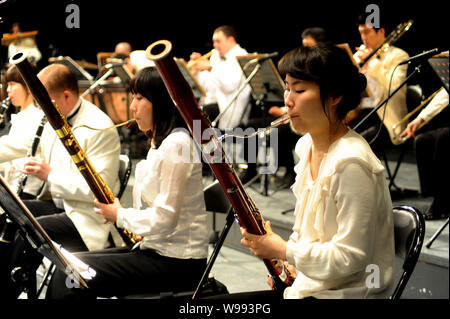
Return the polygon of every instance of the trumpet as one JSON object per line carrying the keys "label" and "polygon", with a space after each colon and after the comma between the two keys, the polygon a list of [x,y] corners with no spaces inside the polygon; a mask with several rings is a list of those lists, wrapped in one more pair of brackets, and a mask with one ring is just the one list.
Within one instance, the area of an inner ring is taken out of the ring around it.
{"label": "trumpet", "polygon": [[212,50],[207,53],[203,55],[197,59],[192,61],[187,62],[186,67],[190,70],[193,66],[206,59],[209,59],[211,56],[213,52],[213,50]]}
{"label": "trumpet", "polygon": [[[402,132],[401,130],[402,124],[408,120],[412,116],[424,107],[440,92],[445,88],[443,87],[442,87],[436,91],[432,94],[426,99],[418,106],[412,111],[404,116],[404,118],[402,119],[392,127],[393,133],[393,139],[399,141],[400,143],[404,143],[408,138],[408,136],[401,137],[399,136]],[[447,104],[446,104],[436,111],[432,117],[428,120],[421,123],[417,129],[417,130],[421,128],[437,115],[445,108],[449,105]]]}

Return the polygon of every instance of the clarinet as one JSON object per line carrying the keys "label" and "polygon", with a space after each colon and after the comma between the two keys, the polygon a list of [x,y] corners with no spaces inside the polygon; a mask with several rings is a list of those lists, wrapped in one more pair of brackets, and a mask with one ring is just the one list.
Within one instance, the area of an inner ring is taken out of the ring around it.
{"label": "clarinet", "polygon": [[[44,115],[41,120],[40,124],[36,132],[31,148],[28,153],[26,157],[34,157],[36,154],[40,141],[41,136],[45,125],[47,123],[47,119],[45,115]],[[24,189],[28,176],[27,174],[21,174],[18,180],[18,186],[17,184],[16,194],[20,197]]]}
{"label": "clarinet", "polygon": [[[10,58],[10,63],[16,66],[34,98],[41,107],[49,123],[55,131],[57,135],[69,154],[91,190],[100,203],[109,204],[114,203],[114,195],[102,177],[98,174],[88,158],[86,154],[79,144],[65,118],[62,114],[57,105],[52,102],[47,91],[32,69],[30,64],[26,58],[26,54],[19,52]],[[136,235],[125,229],[120,229],[119,232],[127,245],[132,245],[141,240],[141,237]]]}
{"label": "clarinet", "polygon": [[[195,141],[201,148],[204,156],[228,198],[234,210],[236,219],[241,226],[246,228],[252,234],[262,235],[266,233],[264,226],[264,221],[260,212],[253,201],[245,190],[231,163],[227,163],[225,154],[222,145],[215,135],[202,133],[212,127],[199,108],[193,94],[192,90],[180,71],[171,53],[172,43],[166,40],[162,40],[154,43],[149,46],[146,51],[146,55],[148,59],[153,60],[165,84],[172,99],[188,126]],[[274,289],[283,289],[292,284],[293,278],[281,260],[274,260],[262,259],[274,284]],[[221,160],[217,160],[217,153],[221,156]],[[204,140],[204,135],[209,136]]]}
{"label": "clarinet", "polygon": [[0,110],[0,126],[1,128],[5,121],[4,117],[5,117],[6,110],[7,111],[11,104],[10,97],[6,97],[1,103]]}

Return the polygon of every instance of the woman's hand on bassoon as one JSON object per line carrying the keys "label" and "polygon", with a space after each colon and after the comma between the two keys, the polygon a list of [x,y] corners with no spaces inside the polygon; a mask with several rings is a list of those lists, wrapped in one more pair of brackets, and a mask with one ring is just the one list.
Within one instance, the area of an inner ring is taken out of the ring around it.
{"label": "woman's hand on bassoon", "polygon": [[241,244],[246,247],[250,248],[250,252],[259,258],[264,259],[277,259],[286,260],[286,250],[287,242],[278,235],[273,232],[271,228],[270,221],[267,221],[264,226],[266,234],[262,235],[258,235],[250,234],[246,229],[241,227],[241,233],[243,237],[241,240]]}
{"label": "woman's hand on bassoon", "polygon": [[[283,263],[285,267],[286,267],[290,274],[293,280],[295,280],[297,276],[296,272],[295,267],[290,264],[286,261]],[[270,286],[273,290],[275,286],[271,276],[268,275],[267,278],[267,282],[269,286]]]}
{"label": "woman's hand on bassoon", "polygon": [[99,214],[104,215],[103,216],[105,220],[105,224],[109,222],[114,223],[116,222],[117,218],[117,213],[118,209],[122,208],[122,206],[118,198],[115,198],[113,203],[109,204],[104,204],[95,199],[93,204],[99,208],[95,208],[95,212]]}

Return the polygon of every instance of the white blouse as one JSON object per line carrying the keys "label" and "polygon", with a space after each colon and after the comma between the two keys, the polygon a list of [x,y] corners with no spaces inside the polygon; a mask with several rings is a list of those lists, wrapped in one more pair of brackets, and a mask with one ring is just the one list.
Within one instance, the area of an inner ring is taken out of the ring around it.
{"label": "white blouse", "polygon": [[331,145],[320,166],[317,178],[313,180],[310,173],[309,155],[312,143],[310,135],[306,135],[299,140],[296,146],[296,152],[301,160],[295,167],[297,177],[292,189],[297,199],[295,210],[295,223],[287,247],[286,253],[288,262],[296,267],[297,277],[292,286],[287,288],[284,293],[284,298],[304,298],[310,296],[317,298],[383,298],[389,296],[393,284],[394,266],[394,242],[392,205],[390,195],[383,172],[384,168],[373,153],[365,140],[353,130],[350,131]]}
{"label": "white blouse", "polygon": [[[133,208],[122,208],[118,210],[117,223],[118,227],[125,228],[136,234],[144,237],[140,248],[152,248],[162,255],[170,257],[184,259],[191,258],[198,259],[207,257],[208,245],[208,236],[205,205],[204,201],[201,162],[193,160],[195,151],[192,139],[187,131],[182,129],[176,129],[167,136],[158,149],[150,149],[145,160],[140,161],[136,166],[135,175],[135,184],[133,190]],[[148,206],[144,208],[144,204]]]}

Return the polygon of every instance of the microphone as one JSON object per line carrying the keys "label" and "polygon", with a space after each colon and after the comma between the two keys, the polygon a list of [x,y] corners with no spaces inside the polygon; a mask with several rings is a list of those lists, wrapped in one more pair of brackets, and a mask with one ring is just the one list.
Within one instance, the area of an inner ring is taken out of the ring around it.
{"label": "microphone", "polygon": [[403,61],[398,65],[409,64],[413,61],[419,59],[426,59],[437,54],[438,54],[443,51],[442,50],[438,48],[433,49],[428,51],[425,51],[406,60]]}
{"label": "microphone", "polygon": [[248,62],[249,64],[260,63],[272,58],[278,56],[279,53],[278,52],[275,52],[267,54],[262,57],[257,58],[253,59]]}

